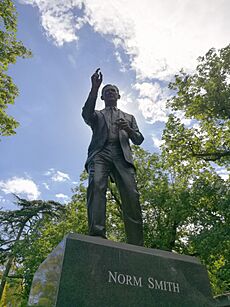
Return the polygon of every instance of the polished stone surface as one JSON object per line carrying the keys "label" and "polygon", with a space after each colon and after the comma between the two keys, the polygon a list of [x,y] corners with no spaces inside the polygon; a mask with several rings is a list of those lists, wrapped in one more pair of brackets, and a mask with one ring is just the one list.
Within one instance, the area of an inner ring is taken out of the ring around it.
{"label": "polished stone surface", "polygon": [[96,306],[100,307],[157,306],[184,306],[214,306],[206,270],[196,258],[178,254],[121,243],[114,242],[100,238],[74,234],[69,234],[41,265],[35,275],[29,301],[30,306],[85,307]]}
{"label": "polished stone surface", "polygon": [[29,299],[28,306],[42,306],[51,307],[55,306],[58,295],[58,291],[61,274],[62,269],[62,265],[65,251],[66,237],[52,252],[46,259],[39,267],[34,276]]}

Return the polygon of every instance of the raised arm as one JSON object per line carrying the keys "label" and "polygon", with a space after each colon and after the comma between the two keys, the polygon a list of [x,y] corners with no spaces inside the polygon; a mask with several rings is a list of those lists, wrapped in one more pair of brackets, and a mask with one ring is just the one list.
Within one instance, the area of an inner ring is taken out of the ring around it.
{"label": "raised arm", "polygon": [[102,82],[103,78],[103,76],[101,72],[99,67],[91,77],[91,89],[88,97],[82,110],[82,115],[86,123],[91,126],[92,122],[94,121],[96,116],[95,109],[96,102],[99,88]]}

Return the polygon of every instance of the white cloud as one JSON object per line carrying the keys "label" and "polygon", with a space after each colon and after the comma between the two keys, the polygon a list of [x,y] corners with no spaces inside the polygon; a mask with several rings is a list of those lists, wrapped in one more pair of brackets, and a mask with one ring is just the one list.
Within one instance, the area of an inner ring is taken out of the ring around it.
{"label": "white cloud", "polygon": [[[229,42],[229,36],[230,20],[229,16],[230,0],[164,0],[160,1],[144,0],[140,1],[126,0],[51,0],[47,1],[41,0],[21,0],[21,3],[31,4],[38,7],[41,15],[41,23],[47,36],[60,46],[66,43],[79,40],[78,31],[87,24],[114,44],[115,50],[114,54],[121,66],[121,70],[128,69],[120,53],[121,49],[128,57],[130,68],[136,72],[136,83],[152,84],[152,79],[167,81],[183,67],[188,71],[195,69],[197,57],[205,53],[212,47],[220,48],[226,46]],[[153,122],[158,120],[165,121],[167,117],[165,109],[165,103],[162,99],[155,101],[153,97],[148,96],[139,98],[140,109],[145,117]]]}
{"label": "white cloud", "polygon": [[17,195],[25,195],[29,200],[36,199],[40,196],[40,193],[38,188],[34,181],[30,179],[18,177],[14,177],[5,181],[0,181],[0,188],[5,194],[14,193]]}
{"label": "white cloud", "polygon": [[114,53],[115,56],[117,60],[120,65],[120,71],[122,72],[126,72],[128,70],[128,66],[123,60],[121,54],[117,49]]}
{"label": "white cloud", "polygon": [[121,98],[119,99],[118,104],[119,108],[120,108],[125,112],[130,113],[131,109],[132,109],[133,112],[133,107],[135,104],[135,100],[131,93],[126,93],[125,91],[121,90],[119,90]]}
{"label": "white cloud", "polygon": [[187,126],[190,126],[192,124],[192,120],[188,118],[185,117],[185,112],[181,111],[175,111],[171,112],[174,113],[176,117],[180,119],[181,123],[182,123]]}
{"label": "white cloud", "polygon": [[226,170],[228,169],[218,167],[216,171],[219,176],[224,180],[226,181],[228,180],[230,175],[230,171]]}
{"label": "white cloud", "polygon": [[52,175],[53,172],[54,174],[55,170],[54,168],[51,168],[43,174],[46,176],[48,176]]}
{"label": "white cloud", "polygon": [[51,179],[54,181],[59,182],[63,182],[69,180],[70,180],[70,179],[69,175],[60,171],[57,171],[56,173],[52,175]]}
{"label": "white cloud", "polygon": [[62,193],[58,193],[60,194],[56,194],[55,197],[60,200],[61,200],[65,203],[68,203],[66,202],[70,201],[70,197],[69,196]]}
{"label": "white cloud", "polygon": [[6,199],[2,196],[0,194],[0,203],[5,203],[6,201]]}
{"label": "white cloud", "polygon": [[159,149],[160,149],[160,147],[164,142],[164,140],[160,139],[155,135],[153,133],[152,138],[153,142],[155,147]]}
{"label": "white cloud", "polygon": [[44,182],[45,183],[42,183],[44,187],[48,190],[50,190],[50,188],[48,184]]}
{"label": "white cloud", "polygon": [[109,39],[113,40],[115,46],[122,46],[127,53],[133,56],[132,66],[138,73],[140,78],[152,77],[163,78],[177,72],[180,67],[184,66],[189,69],[194,67],[195,59],[202,53],[213,46],[213,42],[218,47],[222,47],[229,43],[229,32],[230,20],[228,14],[230,7],[230,2],[227,0],[177,0],[173,1],[169,0],[160,1],[144,0],[140,2],[129,0],[68,0],[64,1],[60,0],[52,0],[48,1],[40,0],[21,0],[21,3],[36,5],[39,9],[41,16],[42,25],[46,32],[59,46],[66,42],[70,42],[78,39],[78,31],[87,23],[94,28],[94,30],[104,35],[109,34],[111,35]]}
{"label": "white cloud", "polygon": [[81,9],[82,5],[82,1],[78,1],[76,0],[72,1],[53,0],[49,1],[39,0],[21,0],[21,3],[29,4],[38,7],[41,14],[41,23],[47,37],[52,39],[56,45],[61,46],[65,43],[73,42],[78,40],[77,31],[83,26],[86,21],[84,18],[78,17],[74,15],[74,9]]}
{"label": "white cloud", "polygon": [[166,103],[167,99],[169,96],[168,90],[160,87],[159,83],[156,83],[145,82],[141,83],[136,83],[134,86],[135,89],[139,91],[139,97],[141,98],[138,98],[139,108],[142,112],[143,116],[150,122],[154,122],[159,121],[166,122],[167,120],[167,116]]}
{"label": "white cloud", "polygon": [[55,197],[58,198],[69,199],[69,196],[65,195],[66,194],[58,193],[60,194],[56,194]]}
{"label": "white cloud", "polygon": [[72,65],[75,69],[77,66],[77,61],[76,57],[72,56],[74,55],[69,54],[67,57],[69,61]]}
{"label": "white cloud", "polygon": [[70,180],[70,178],[68,174],[54,169],[52,168],[50,168],[46,173],[45,171],[44,175],[47,176],[51,177],[51,180],[55,182],[64,182],[68,180]]}

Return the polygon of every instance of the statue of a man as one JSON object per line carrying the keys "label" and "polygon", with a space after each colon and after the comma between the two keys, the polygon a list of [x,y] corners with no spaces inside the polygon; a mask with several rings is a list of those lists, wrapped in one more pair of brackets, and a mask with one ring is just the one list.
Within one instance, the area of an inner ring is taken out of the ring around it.
{"label": "statue of a man", "polygon": [[128,243],[136,245],[143,245],[143,231],[141,210],[135,177],[135,171],[129,142],[129,138],[135,145],[140,145],[144,139],[138,128],[135,118],[131,115],[124,112],[117,108],[117,101],[120,97],[118,88],[114,85],[108,84],[103,87],[101,99],[105,102],[105,108],[99,111],[95,109],[96,102],[99,88],[102,82],[103,76],[98,68],[91,78],[92,86],[87,100],[83,108],[82,115],[86,123],[91,127],[93,135],[88,151],[88,156],[85,167],[89,174],[89,180],[87,192],[87,205],[88,215],[89,235],[106,238],[106,230],[105,226],[106,214],[106,194],[109,176],[111,176],[115,182],[120,194],[122,205],[123,216]]}

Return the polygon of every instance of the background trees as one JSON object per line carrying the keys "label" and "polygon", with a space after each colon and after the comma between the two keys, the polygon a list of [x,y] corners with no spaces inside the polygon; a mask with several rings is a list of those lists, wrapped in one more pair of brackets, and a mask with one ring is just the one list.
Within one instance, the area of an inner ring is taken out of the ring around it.
{"label": "background trees", "polygon": [[186,117],[196,121],[196,125],[186,128],[175,116],[171,115],[167,124],[163,138],[167,144],[168,150],[174,151],[175,147],[179,146],[181,158],[191,156],[210,161],[214,161],[221,165],[229,165],[230,159],[230,45],[219,50],[211,49],[203,56],[198,58],[199,63],[194,74],[188,74],[181,70],[179,74],[175,76],[174,81],[169,84],[169,88],[176,91],[176,94],[168,101],[168,105],[172,110],[183,111]]}
{"label": "background trees", "polygon": [[[45,224],[52,220],[52,223],[56,223],[60,217],[61,213],[64,213],[65,209],[61,204],[53,201],[42,201],[40,200],[30,201],[16,197],[16,204],[21,208],[17,210],[7,211],[0,211],[0,252],[1,250],[0,264],[3,265],[0,288],[0,300],[1,300],[6,284],[6,282],[16,278],[20,280],[22,284],[22,294],[28,294],[30,285],[32,280],[33,266],[25,266],[31,258],[37,265],[36,260],[41,261],[39,257],[40,253],[33,248],[33,243],[38,239]],[[45,244],[42,248],[46,248]]]}
{"label": "background trees", "polygon": [[229,291],[230,283],[230,259],[229,255],[230,245],[229,229],[230,201],[229,188],[230,180],[222,180],[215,171],[217,165],[229,170],[230,160],[230,45],[219,50],[211,49],[204,56],[197,59],[199,63],[194,74],[187,74],[182,70],[168,86],[176,93],[168,102],[168,106],[175,111],[183,111],[187,119],[191,119],[191,125],[186,127],[174,114],[170,115],[163,134],[164,145],[162,147],[162,154],[166,159],[169,168],[174,170],[178,176],[182,176],[186,170],[190,178],[187,184],[189,189],[194,210],[187,228],[187,235],[188,243],[184,250],[185,254],[191,252],[198,255],[208,268],[214,293]]}
{"label": "background trees", "polygon": [[14,4],[11,0],[1,0],[0,3],[0,136],[5,136],[15,134],[15,128],[20,124],[11,116],[7,115],[6,111],[9,104],[14,104],[15,99],[19,93],[17,86],[14,83],[11,77],[6,73],[9,67],[9,64],[14,64],[19,56],[23,58],[31,56],[31,52],[25,47],[21,41],[17,41],[16,35],[17,31],[17,15]]}

